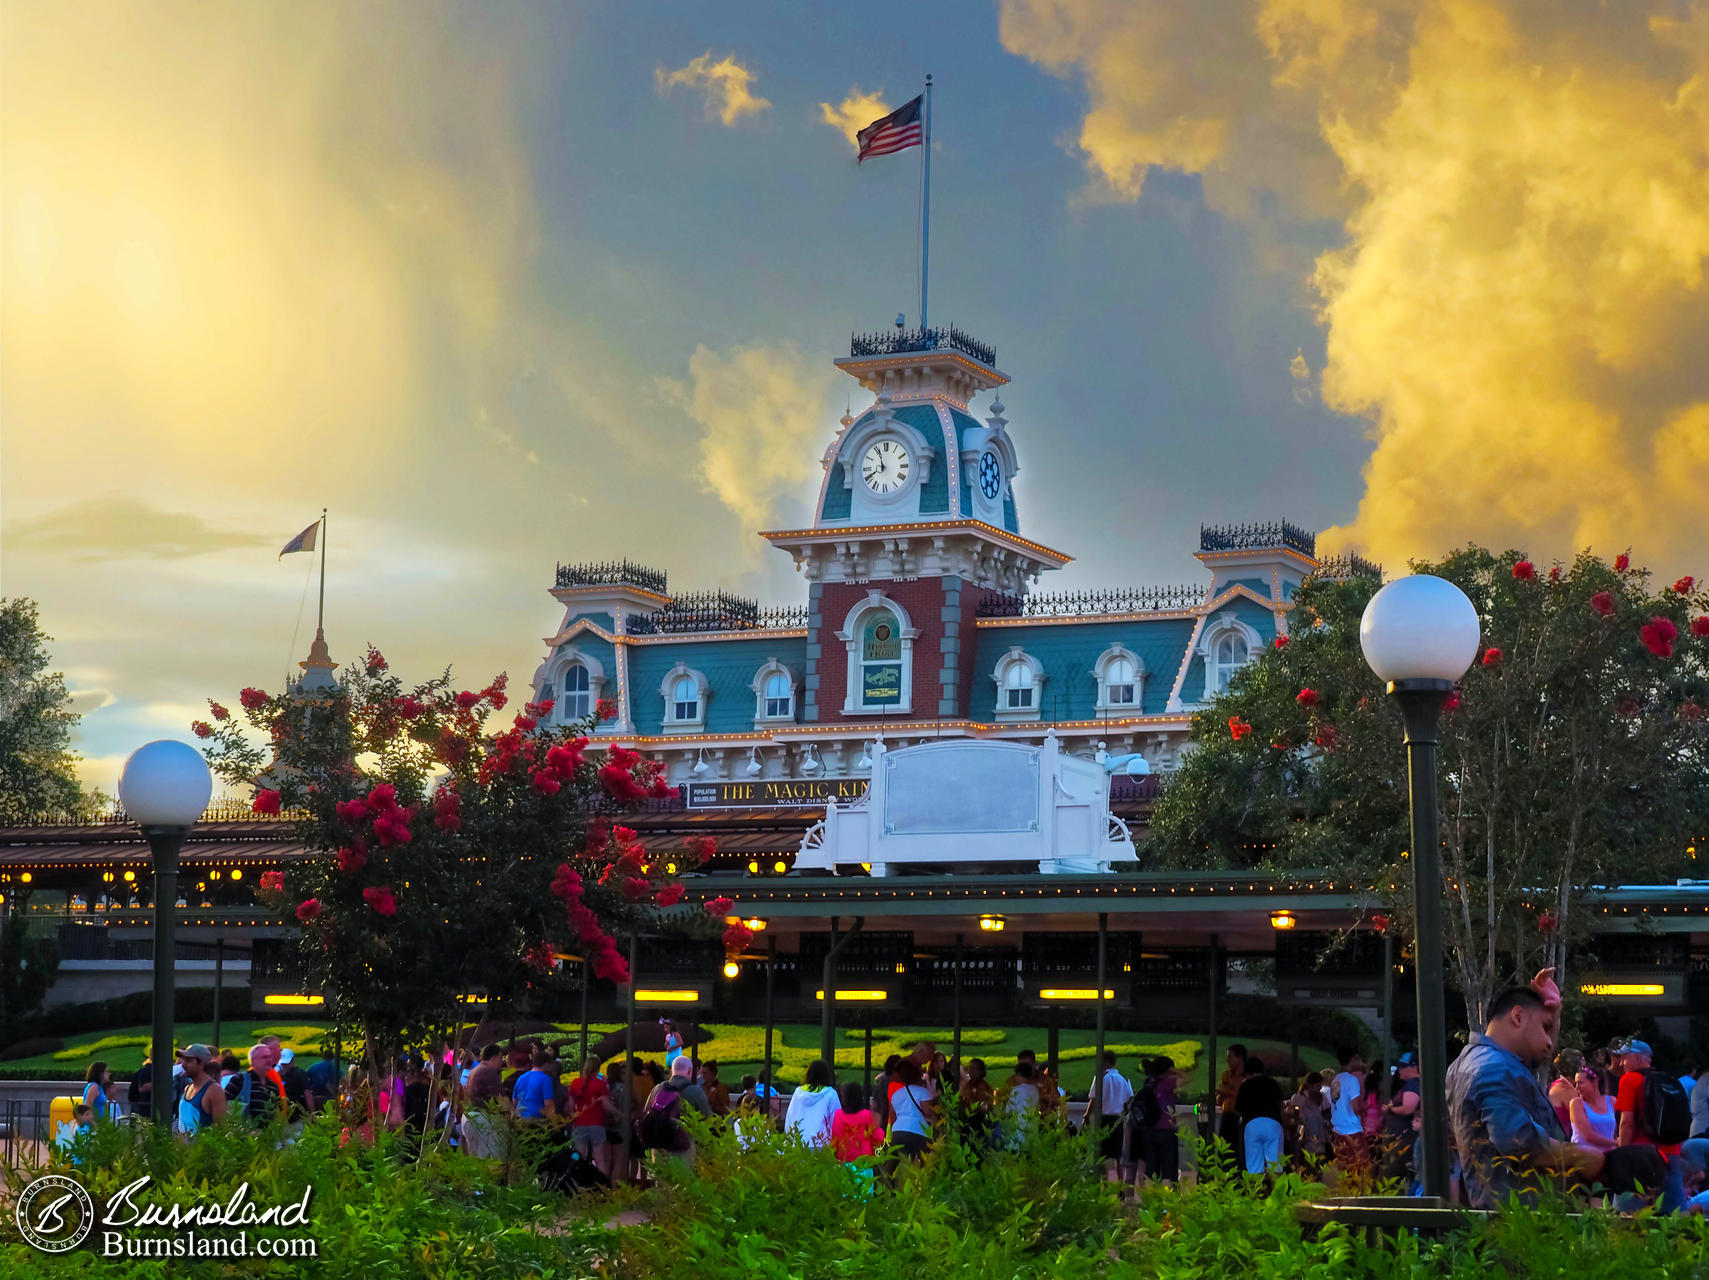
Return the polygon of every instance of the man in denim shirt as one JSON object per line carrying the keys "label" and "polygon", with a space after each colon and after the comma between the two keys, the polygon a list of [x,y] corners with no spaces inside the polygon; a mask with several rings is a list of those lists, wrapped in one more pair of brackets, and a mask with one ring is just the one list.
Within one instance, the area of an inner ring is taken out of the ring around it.
{"label": "man in denim shirt", "polygon": [[1450,1126],[1459,1152],[1462,1176],[1470,1205],[1491,1210],[1514,1193],[1533,1203],[1539,1187],[1538,1171],[1570,1172],[1592,1180],[1603,1171],[1604,1153],[1566,1142],[1553,1108],[1533,1072],[1550,1054],[1558,1015],[1536,988],[1516,987],[1503,992],[1492,1005],[1488,1025],[1483,1033],[1473,1033],[1467,1046],[1448,1069],[1445,1084]]}

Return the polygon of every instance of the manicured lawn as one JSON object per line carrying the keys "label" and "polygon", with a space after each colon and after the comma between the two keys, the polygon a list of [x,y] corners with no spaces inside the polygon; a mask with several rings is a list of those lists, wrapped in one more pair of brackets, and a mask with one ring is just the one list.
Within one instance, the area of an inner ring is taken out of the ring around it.
{"label": "manicured lawn", "polygon": [[[66,1038],[67,1059],[47,1054],[0,1064],[0,1075],[8,1068],[60,1068],[68,1079],[80,1078],[89,1061],[100,1057],[119,1075],[134,1071],[142,1063],[149,1026],[139,1024]],[[1190,1058],[1193,1066],[1184,1093],[1200,1098],[1210,1086],[1204,1037],[1190,1032],[1132,1032],[1111,1030],[1105,1042],[1119,1054],[1119,1068],[1132,1079],[1138,1077],[1139,1057],[1168,1052],[1181,1066]],[[1046,1029],[1036,1026],[964,1028],[963,1056],[984,1058],[994,1079],[1007,1077],[1019,1050],[1030,1047],[1043,1059],[1047,1042]],[[763,1053],[763,1026],[710,1023],[706,1028],[714,1034],[700,1055],[718,1060],[724,1081],[734,1088],[743,1074],[757,1073]],[[221,1041],[240,1052],[268,1032],[278,1033],[308,1061],[318,1057],[317,1043],[322,1026],[286,1017],[223,1020]],[[780,1084],[796,1084],[807,1064],[820,1055],[820,1027],[816,1024],[787,1023],[774,1027],[775,1076]],[[1084,1092],[1092,1079],[1094,1031],[1064,1028],[1059,1033],[1063,1085],[1071,1092]],[[874,1070],[880,1069],[887,1054],[898,1050],[923,1033],[932,1035],[946,1054],[952,1048],[947,1027],[883,1026],[874,1030]],[[837,1043],[838,1072],[846,1078],[863,1070],[864,1032],[841,1026]],[[1240,1037],[1236,1028],[1219,1039],[1219,1051],[1238,1038],[1280,1072],[1284,1070],[1290,1047],[1280,1042]],[[211,1042],[212,1024],[180,1024],[177,1043]],[[1301,1045],[1301,1056],[1309,1070],[1331,1067],[1332,1055],[1324,1049]],[[99,1041],[113,1037],[138,1040],[137,1044],[96,1047]],[[592,1031],[597,1037],[612,1029],[611,1024],[598,1024]],[[558,1023],[572,1038],[576,1024]]]}

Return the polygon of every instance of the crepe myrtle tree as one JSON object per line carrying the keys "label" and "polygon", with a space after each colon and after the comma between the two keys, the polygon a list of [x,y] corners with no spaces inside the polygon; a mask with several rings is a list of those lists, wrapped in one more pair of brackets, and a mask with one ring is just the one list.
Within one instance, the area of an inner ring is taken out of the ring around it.
{"label": "crepe myrtle tree", "polygon": [[[1709,828],[1709,599],[1690,576],[1658,589],[1625,553],[1608,562],[1588,553],[1543,572],[1521,554],[1469,546],[1440,561],[1412,567],[1458,584],[1479,611],[1483,636],[1478,660],[1450,697],[1442,717],[1439,784],[1446,893],[1444,943],[1472,1026],[1481,1026],[1496,991],[1550,964],[1567,991],[1569,943],[1594,933],[1584,897],[1597,886],[1670,880],[1690,871],[1693,837]],[[1290,630],[1193,721],[1193,750],[1158,800],[1152,819],[1151,852],[1162,863],[1179,867],[1317,869],[1376,887],[1395,926],[1410,935],[1411,889],[1404,751],[1399,711],[1363,658],[1358,633],[1362,611],[1381,583],[1358,577],[1348,581],[1308,580],[1295,598]]]}
{"label": "crepe myrtle tree", "polygon": [[[291,816],[311,856],[263,877],[260,897],[296,926],[309,981],[325,992],[336,1025],[361,1031],[373,1072],[404,1044],[434,1040],[461,1023],[462,996],[480,990],[492,1005],[550,992],[556,956],[572,952],[589,958],[593,977],[623,983],[630,979],[618,934],[671,927],[657,912],[678,902],[685,890],[621,823],[622,811],[669,793],[658,764],[615,744],[591,743],[589,734],[616,709],[603,699],[585,722],[552,728],[552,702],[528,703],[500,730],[487,727],[508,705],[504,675],[479,690],[457,689],[449,672],[407,688],[372,647],[339,683],[320,691],[278,694],[242,689],[237,712],[210,700],[210,719],[192,724],[217,775],[230,784],[255,786],[254,810]],[[677,861],[683,870],[713,853],[711,840],[696,840]],[[697,914],[691,928],[716,927]]]}

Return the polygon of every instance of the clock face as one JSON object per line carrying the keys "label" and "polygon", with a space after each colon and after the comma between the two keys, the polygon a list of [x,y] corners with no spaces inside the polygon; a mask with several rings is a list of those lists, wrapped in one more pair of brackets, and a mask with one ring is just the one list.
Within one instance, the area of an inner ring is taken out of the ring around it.
{"label": "clock face", "polygon": [[898,441],[885,439],[876,442],[868,448],[862,458],[861,471],[864,482],[876,494],[890,494],[901,488],[906,482],[910,472],[911,460],[906,449]]}
{"label": "clock face", "polygon": [[1002,469],[1000,461],[992,451],[986,451],[981,454],[979,465],[979,490],[988,501],[995,501],[1000,493],[1002,481]]}

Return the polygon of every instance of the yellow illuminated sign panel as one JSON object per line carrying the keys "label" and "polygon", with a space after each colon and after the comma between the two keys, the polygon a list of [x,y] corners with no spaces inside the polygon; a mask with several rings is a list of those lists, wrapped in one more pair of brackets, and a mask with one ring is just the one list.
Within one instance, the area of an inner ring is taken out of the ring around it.
{"label": "yellow illuminated sign panel", "polygon": [[1610,982],[1606,983],[1588,983],[1581,986],[1581,995],[1597,997],[1657,997],[1665,994],[1665,986],[1659,983],[1631,983]]}
{"label": "yellow illuminated sign panel", "polygon": [[264,996],[263,1004],[273,1006],[316,1006],[324,1004],[324,997],[320,995],[300,994],[272,994]]}
{"label": "yellow illuminated sign panel", "polygon": [[697,989],[637,989],[634,994],[635,1001],[646,1003],[699,1003],[703,997]]}
{"label": "yellow illuminated sign panel", "polygon": [[[888,993],[883,990],[838,989],[835,994],[835,1000],[840,1001],[885,1001],[888,997]],[[823,989],[818,989],[816,993],[816,999],[823,1001],[825,997]]]}
{"label": "yellow illuminated sign panel", "polygon": [[[1078,988],[1068,989],[1047,988],[1040,990],[1039,997],[1044,1000],[1097,1000],[1099,996],[1098,990],[1094,988],[1082,989]],[[1103,999],[1114,999],[1115,993],[1113,989],[1104,989]]]}

